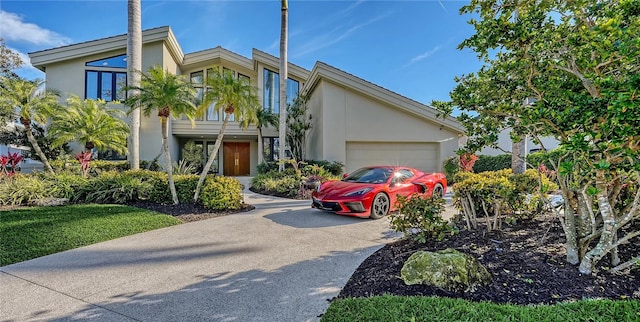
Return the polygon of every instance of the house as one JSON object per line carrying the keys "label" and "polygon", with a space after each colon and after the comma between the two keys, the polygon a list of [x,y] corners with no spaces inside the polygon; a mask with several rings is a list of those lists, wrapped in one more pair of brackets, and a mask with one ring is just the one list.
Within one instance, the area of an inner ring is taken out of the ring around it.
{"label": "house", "polygon": [[[324,63],[318,61],[310,71],[294,64],[288,64],[287,98],[290,102],[299,92],[308,95],[308,111],[312,116],[313,127],[308,136],[306,154],[308,159],[336,161],[344,163],[348,172],[364,165],[388,164],[413,166],[428,171],[442,171],[442,161],[458,148],[463,134],[463,127],[453,118],[437,118],[435,109],[388,90]],[[202,92],[202,82],[212,68],[220,66],[233,72],[238,77],[247,77],[258,90],[258,94],[264,108],[279,114],[278,75],[279,59],[254,48],[250,59],[220,47],[184,54],[170,27],[166,26],[143,31],[142,69],[146,71],[152,66],[160,65],[174,74],[188,75],[192,83]],[[65,93],[72,93],[85,98],[101,98],[108,101],[121,99],[123,94],[119,91],[126,83],[126,34],[30,53],[31,64],[46,73],[47,86]],[[258,131],[254,126],[244,131],[230,123],[225,133],[224,140],[214,167],[214,172],[232,176],[256,174],[257,165],[264,160],[278,159],[278,128],[263,128],[263,142],[258,142]],[[170,122],[170,148],[173,156],[178,159],[185,144],[192,140],[206,152],[212,148],[222,123],[223,115],[211,109],[204,118],[196,121],[194,127],[189,120],[175,119]],[[153,159],[161,152],[160,125],[156,116],[142,119],[140,134],[140,155],[143,160]],[[258,144],[263,144],[263,155],[258,155]]]}

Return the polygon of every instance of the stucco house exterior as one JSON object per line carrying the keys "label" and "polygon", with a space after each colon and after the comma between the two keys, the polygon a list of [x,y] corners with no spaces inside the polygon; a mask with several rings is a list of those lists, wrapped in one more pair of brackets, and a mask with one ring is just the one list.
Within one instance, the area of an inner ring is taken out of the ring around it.
{"label": "stucco house exterior", "polygon": [[[288,102],[301,92],[308,96],[308,111],[312,116],[312,129],[308,135],[306,153],[308,159],[336,161],[344,163],[348,172],[364,165],[383,164],[408,165],[427,171],[442,171],[442,160],[453,154],[463,140],[463,127],[453,118],[436,118],[436,111],[430,107],[388,90],[322,62],[317,62],[311,71],[290,63],[288,67]],[[30,53],[31,64],[46,73],[46,87],[85,98],[101,98],[109,101],[121,99],[123,94],[118,90],[126,84],[126,34]],[[166,26],[143,31],[142,71],[159,64],[172,73],[188,76],[193,84],[202,92],[202,81],[210,69],[220,67],[233,71],[237,77],[247,77],[257,89],[263,108],[279,113],[278,74],[279,58],[253,48],[251,59],[220,47],[184,54],[170,27]],[[278,159],[278,128],[262,128],[263,142],[258,142],[258,130],[253,126],[244,131],[234,121],[227,128],[214,170],[218,174],[232,176],[255,175],[258,164],[264,160]],[[192,141],[203,147],[204,152],[212,148],[222,123],[223,114],[211,111],[193,125],[188,119],[175,119],[170,122],[170,148],[175,160],[180,158],[182,149],[187,142]],[[161,152],[160,126],[157,117],[142,118],[140,134],[140,156],[142,160],[151,160]],[[264,155],[258,155],[258,143],[264,146]]]}

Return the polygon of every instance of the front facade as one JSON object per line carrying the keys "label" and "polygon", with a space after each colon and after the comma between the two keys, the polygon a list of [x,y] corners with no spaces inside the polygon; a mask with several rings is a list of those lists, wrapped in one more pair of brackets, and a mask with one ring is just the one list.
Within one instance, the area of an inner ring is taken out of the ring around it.
{"label": "front facade", "polygon": [[[442,170],[442,161],[457,149],[463,133],[461,125],[453,119],[437,119],[434,109],[375,85],[319,61],[311,71],[292,64],[288,65],[287,100],[292,101],[300,92],[308,95],[308,111],[312,117],[312,128],[308,135],[306,153],[307,159],[336,161],[344,163],[348,172],[364,165],[379,164],[407,165],[431,172]],[[201,94],[205,89],[201,84],[213,67],[231,70],[237,77],[246,77],[258,90],[258,95],[263,107],[275,113],[279,113],[279,59],[254,48],[250,59],[219,47],[184,55],[170,27],[161,27],[143,31],[142,71],[156,65],[162,66],[168,71],[188,77]],[[67,94],[74,94],[83,98],[99,98],[109,101],[123,99],[120,89],[126,85],[126,35],[122,35],[36,52],[29,54],[33,66],[45,72],[47,86]],[[253,126],[243,131],[234,119],[228,126],[212,172],[222,175],[233,176],[255,175],[258,164],[264,160],[276,160],[278,148],[278,129],[272,127],[262,128],[263,141],[258,143],[258,130]],[[170,150],[175,159],[180,159],[185,144],[192,141],[206,153],[212,149],[223,122],[223,113],[210,109],[207,115],[195,121],[195,126],[187,119],[175,119],[170,122]],[[142,119],[140,133],[140,156],[142,160],[152,160],[161,153],[160,125],[156,115]],[[258,144],[263,146],[264,154],[258,155]]]}

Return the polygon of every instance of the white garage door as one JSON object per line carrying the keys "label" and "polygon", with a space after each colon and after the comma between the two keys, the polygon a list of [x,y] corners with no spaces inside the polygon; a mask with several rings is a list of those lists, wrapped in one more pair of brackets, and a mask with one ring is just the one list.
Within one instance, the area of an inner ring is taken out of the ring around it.
{"label": "white garage door", "polygon": [[428,172],[435,172],[439,170],[438,161],[438,143],[416,143],[394,142],[347,142],[346,147],[346,171],[350,172],[364,166],[381,165],[386,165],[407,166]]}

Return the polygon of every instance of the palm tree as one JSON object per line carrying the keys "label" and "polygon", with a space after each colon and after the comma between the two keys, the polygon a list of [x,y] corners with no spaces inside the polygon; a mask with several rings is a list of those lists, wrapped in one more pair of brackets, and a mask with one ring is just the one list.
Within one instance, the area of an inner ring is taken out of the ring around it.
{"label": "palm tree", "polygon": [[275,114],[270,111],[263,108],[257,108],[255,120],[242,119],[239,125],[243,128],[247,128],[250,124],[254,124],[258,130],[258,163],[262,162],[264,153],[263,148],[263,143],[262,128],[270,125],[275,127],[279,127],[279,116]]}
{"label": "palm tree", "polygon": [[171,116],[176,117],[185,116],[192,120],[197,109],[194,103],[196,99],[196,91],[184,77],[172,74],[167,71],[163,70],[161,66],[157,66],[150,68],[147,74],[142,74],[141,83],[140,87],[128,87],[127,90],[133,89],[138,91],[137,95],[129,96],[124,102],[129,106],[137,106],[142,109],[142,113],[147,117],[151,115],[151,112],[157,109],[157,114],[159,118],[161,126],[162,144],[165,157],[165,169],[168,175],[169,184],[174,204],[179,203],[173,178],[173,169],[171,156],[168,144],[168,121]]}
{"label": "palm tree", "polygon": [[53,170],[32,132],[31,127],[32,122],[43,125],[47,123],[47,118],[58,106],[57,99],[58,95],[53,91],[48,91],[41,89],[45,82],[39,79],[33,80],[26,80],[15,77],[8,77],[2,76],[0,79],[0,110],[3,111],[0,115],[3,115],[3,123],[9,120],[6,116],[12,114],[11,121],[17,116],[24,127],[28,140],[43,163],[46,170],[53,173]]}
{"label": "palm tree", "polygon": [[235,115],[236,119],[242,120],[246,120],[245,127],[256,119],[257,111],[261,108],[257,94],[257,90],[252,86],[247,78],[235,78],[233,74],[229,71],[221,71],[215,67],[206,80],[207,91],[204,96],[202,104],[200,108],[202,114],[213,103],[216,111],[223,109],[225,113],[225,117],[212,151],[205,165],[201,174],[195,191],[193,201],[197,202],[200,191],[207,174],[217,154],[223,139],[223,137],[231,115]]}
{"label": "palm tree", "polygon": [[[279,82],[280,96],[279,109],[280,113],[279,130],[279,158],[282,160],[285,154],[286,130],[287,126],[287,102],[286,98],[288,73],[287,56],[288,32],[288,0],[282,0],[281,3],[282,7],[281,12],[281,28],[280,51],[280,71]],[[280,162],[279,171],[284,171],[284,163]]]}
{"label": "palm tree", "polygon": [[124,155],[127,151],[127,138],[129,134],[129,127],[126,122],[121,119],[127,115],[122,110],[114,108],[110,108],[105,101],[99,100],[87,99],[83,100],[74,95],[67,99],[67,108],[61,113],[55,113],[52,118],[52,122],[49,128],[47,135],[53,139],[53,146],[59,146],[69,142],[79,142],[83,144],[86,152],[91,152],[94,147],[99,151],[111,150]]}
{"label": "palm tree", "polygon": [[[142,69],[142,42],[141,19],[141,0],[128,0],[128,23],[127,46],[127,77],[130,87],[140,87],[140,72]],[[139,169],[140,158],[139,151],[139,136],[141,116],[140,109],[136,106],[131,106],[131,134],[130,161],[131,169]],[[137,94],[134,89],[128,96],[134,96]]]}

